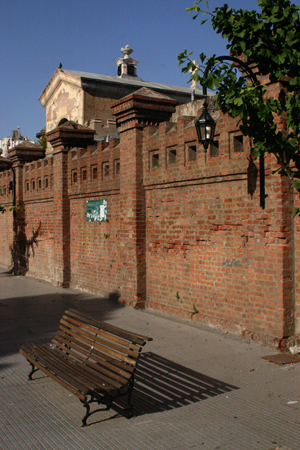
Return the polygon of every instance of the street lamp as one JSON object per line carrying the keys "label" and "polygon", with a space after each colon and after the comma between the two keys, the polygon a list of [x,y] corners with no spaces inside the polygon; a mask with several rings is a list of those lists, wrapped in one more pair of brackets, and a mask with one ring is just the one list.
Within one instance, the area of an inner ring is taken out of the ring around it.
{"label": "street lamp", "polygon": [[[202,85],[203,93],[205,97],[205,101],[203,106],[203,110],[199,118],[195,122],[195,127],[197,132],[198,138],[199,143],[203,145],[206,154],[209,144],[213,142],[216,125],[216,123],[209,113],[208,111],[207,96],[207,87]],[[239,69],[241,69],[252,82],[253,84],[258,85],[259,83],[255,74],[249,66],[243,61],[233,56],[220,56],[215,58],[218,62],[229,61],[233,62],[235,66]],[[263,154],[260,154],[260,205],[264,210],[265,206],[265,199],[268,195],[265,195],[265,179],[264,156]],[[209,71],[211,67],[207,66],[203,75],[203,79],[207,78]]]}
{"label": "street lamp", "polygon": [[213,140],[214,138],[216,123],[214,119],[211,116],[208,111],[208,104],[205,98],[205,102],[203,106],[203,110],[199,118],[196,120],[195,125],[198,137],[198,141],[203,145],[206,153],[209,145]]}
{"label": "street lamp", "polygon": [[[196,120],[195,125],[198,137],[198,141],[203,145],[206,153],[209,145],[214,140],[214,136],[216,125],[216,123],[209,113],[208,111],[207,96],[207,87],[202,85],[203,93],[205,97],[205,101],[203,106],[203,110],[199,118]],[[243,61],[235,57],[231,56],[220,56],[214,59],[220,62],[222,62],[227,60],[233,62],[236,66],[244,71],[254,84],[258,84],[256,76],[250,67]],[[203,75],[203,79],[207,78],[211,66],[207,66]]]}

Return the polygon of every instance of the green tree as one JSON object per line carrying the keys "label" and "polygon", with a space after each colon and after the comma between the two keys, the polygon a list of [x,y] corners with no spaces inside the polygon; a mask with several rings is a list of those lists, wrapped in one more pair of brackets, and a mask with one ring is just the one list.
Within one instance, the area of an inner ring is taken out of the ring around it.
{"label": "green tree", "polygon": [[[244,135],[249,137],[252,145],[252,153],[255,157],[265,153],[273,154],[280,166],[280,175],[287,175],[300,195],[300,27],[299,8],[288,0],[258,0],[259,12],[252,10],[232,9],[226,3],[210,13],[207,0],[203,10],[200,6],[203,0],[198,0],[186,11],[195,13],[193,19],[197,18],[200,13],[204,16],[201,25],[210,20],[213,30],[228,41],[227,48],[231,56],[241,59],[249,65],[258,76],[258,82],[254,83],[241,76],[234,63],[219,62],[215,55],[207,58],[202,52],[200,56],[201,65],[196,67],[191,60],[191,54],[185,50],[178,57],[183,72],[194,71],[192,78],[208,88],[217,91],[215,99],[222,112],[240,118],[240,129]],[[268,90],[274,83],[278,85],[279,95],[275,97],[268,95]],[[207,77],[202,76],[208,67]],[[296,208],[294,215],[300,212]],[[285,119],[280,124],[280,118]]]}
{"label": "green tree", "polygon": [[39,145],[45,149],[47,148],[47,139],[45,135],[42,135],[39,140],[38,143]]}

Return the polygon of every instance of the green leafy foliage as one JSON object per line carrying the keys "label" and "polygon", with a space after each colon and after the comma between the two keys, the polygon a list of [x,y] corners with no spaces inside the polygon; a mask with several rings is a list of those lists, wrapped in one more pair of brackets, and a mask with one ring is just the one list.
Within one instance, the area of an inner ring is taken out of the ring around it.
{"label": "green leafy foliage", "polygon": [[[243,134],[251,139],[253,156],[258,156],[264,153],[274,154],[281,167],[280,174],[289,177],[295,189],[300,193],[300,103],[300,27],[299,8],[287,0],[258,0],[260,12],[241,9],[232,9],[226,4],[218,7],[210,14],[207,2],[203,2],[206,9],[201,9],[202,0],[198,0],[186,11],[195,13],[194,19],[201,13],[205,15],[209,13],[212,29],[228,41],[228,54],[243,60],[259,74],[257,83],[242,76],[235,63],[220,62],[215,55],[207,58],[202,52],[200,56],[201,65],[197,66],[191,61],[191,54],[186,51],[177,56],[183,72],[192,71],[192,78],[208,88],[216,91],[216,101],[222,112],[240,118],[239,126]],[[268,94],[268,87],[275,84],[279,87],[279,95],[274,98]],[[286,120],[286,128],[279,129],[277,125],[279,116]],[[208,67],[207,77],[203,76]]]}
{"label": "green leafy foliage", "polygon": [[45,149],[47,148],[47,139],[45,135],[42,135],[39,140],[38,143],[39,145]]}
{"label": "green leafy foliage", "polygon": [[[18,206],[11,206],[13,207],[9,207],[9,211],[17,211],[21,208]],[[0,213],[2,213],[2,214],[6,212],[6,210],[5,206],[1,205],[0,206]]]}

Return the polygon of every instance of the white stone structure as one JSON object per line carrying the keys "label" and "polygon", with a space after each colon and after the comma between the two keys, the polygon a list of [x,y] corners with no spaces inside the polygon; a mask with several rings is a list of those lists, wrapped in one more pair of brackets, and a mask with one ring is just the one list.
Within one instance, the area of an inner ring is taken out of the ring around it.
{"label": "white stone structure", "polygon": [[25,141],[28,141],[32,143],[35,143],[35,141],[31,140],[27,137],[26,136],[22,136],[20,132],[20,127],[17,127],[17,130],[12,130],[11,135],[10,137],[5,137],[7,138],[0,139],[0,152],[1,156],[6,158],[8,157],[8,153],[7,153],[9,149],[14,147]]}

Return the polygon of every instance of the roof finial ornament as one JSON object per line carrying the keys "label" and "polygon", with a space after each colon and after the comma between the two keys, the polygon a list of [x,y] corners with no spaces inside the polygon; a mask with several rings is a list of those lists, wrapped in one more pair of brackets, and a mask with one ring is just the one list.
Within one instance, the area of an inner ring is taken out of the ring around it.
{"label": "roof finial ornament", "polygon": [[123,53],[125,55],[124,58],[125,59],[129,58],[129,56],[133,51],[128,44],[127,46],[126,44],[125,48],[121,48],[121,53]]}

